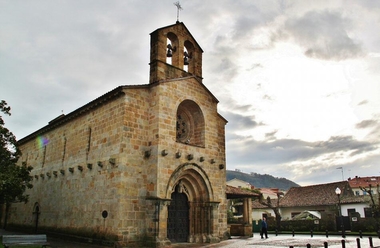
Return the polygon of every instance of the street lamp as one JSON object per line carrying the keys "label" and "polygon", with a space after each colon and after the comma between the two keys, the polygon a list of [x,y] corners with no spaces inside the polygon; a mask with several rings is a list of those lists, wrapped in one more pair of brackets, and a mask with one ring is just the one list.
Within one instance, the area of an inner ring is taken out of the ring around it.
{"label": "street lamp", "polygon": [[342,233],[342,237],[345,238],[345,233],[343,219],[341,204],[340,199],[341,191],[339,187],[337,187],[335,191],[336,194],[338,198],[338,200],[339,214],[341,221],[341,227]]}

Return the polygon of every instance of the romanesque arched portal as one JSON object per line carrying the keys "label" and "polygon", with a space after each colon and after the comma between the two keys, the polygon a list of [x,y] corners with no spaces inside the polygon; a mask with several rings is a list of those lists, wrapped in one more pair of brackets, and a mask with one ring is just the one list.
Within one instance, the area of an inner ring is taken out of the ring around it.
{"label": "romanesque arched portal", "polygon": [[[203,169],[196,164],[191,163],[187,163],[178,167],[173,173],[169,180],[167,188],[167,193],[166,197],[172,200],[168,207],[168,224],[167,229],[168,239],[172,242],[201,242],[208,242],[213,232],[213,220],[214,216],[213,211],[215,204],[213,200],[213,191],[207,175]],[[174,217],[183,224],[180,225],[174,224]]]}

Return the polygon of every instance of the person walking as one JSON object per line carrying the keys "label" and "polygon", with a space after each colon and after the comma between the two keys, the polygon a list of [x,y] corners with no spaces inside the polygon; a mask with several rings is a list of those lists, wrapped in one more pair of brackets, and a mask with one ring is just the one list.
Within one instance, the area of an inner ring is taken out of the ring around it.
{"label": "person walking", "polygon": [[261,234],[260,232],[262,240],[264,237],[265,234],[265,238],[268,238],[267,229],[268,226],[267,225],[266,219],[264,216],[261,223]]}

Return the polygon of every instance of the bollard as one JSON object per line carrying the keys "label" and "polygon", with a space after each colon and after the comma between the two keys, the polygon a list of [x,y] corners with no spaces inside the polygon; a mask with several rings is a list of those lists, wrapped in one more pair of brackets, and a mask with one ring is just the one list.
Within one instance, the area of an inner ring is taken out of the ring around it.
{"label": "bollard", "polygon": [[289,248],[294,248],[294,246],[290,246]]}
{"label": "bollard", "polygon": [[373,244],[372,237],[369,237],[369,247],[373,248],[371,247],[373,247]]}
{"label": "bollard", "polygon": [[279,230],[275,229],[275,236],[278,236],[278,231]]}
{"label": "bollard", "polygon": [[328,230],[326,230],[326,236],[328,239]]}
{"label": "bollard", "polygon": [[342,248],[346,248],[345,244],[345,240],[343,238],[341,241],[342,245]]}
{"label": "bollard", "polygon": [[328,248],[328,244],[325,240],[324,244],[324,248]]}
{"label": "bollard", "polygon": [[357,243],[357,248],[361,248],[360,239],[358,238],[356,239]]}
{"label": "bollard", "polygon": [[306,247],[308,248],[311,248],[311,245],[309,244],[308,243]]}
{"label": "bollard", "polygon": [[294,229],[292,231],[292,236],[294,237],[295,236]]}
{"label": "bollard", "polygon": [[310,230],[311,237],[313,237],[313,230]]}
{"label": "bollard", "polygon": [[362,232],[363,231],[359,230],[359,235],[361,239],[362,237]]}

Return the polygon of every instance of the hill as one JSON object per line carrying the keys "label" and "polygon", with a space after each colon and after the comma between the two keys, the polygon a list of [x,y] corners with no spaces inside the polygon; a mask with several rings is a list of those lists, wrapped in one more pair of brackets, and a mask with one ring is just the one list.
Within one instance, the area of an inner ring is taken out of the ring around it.
{"label": "hill", "polygon": [[298,187],[301,185],[296,184],[296,183],[285,178],[277,178],[267,174],[249,173],[251,174],[244,173],[239,171],[235,171],[227,170],[226,177],[227,181],[234,179],[234,178],[248,182],[256,188],[277,188],[283,190],[287,190],[292,187]]}

